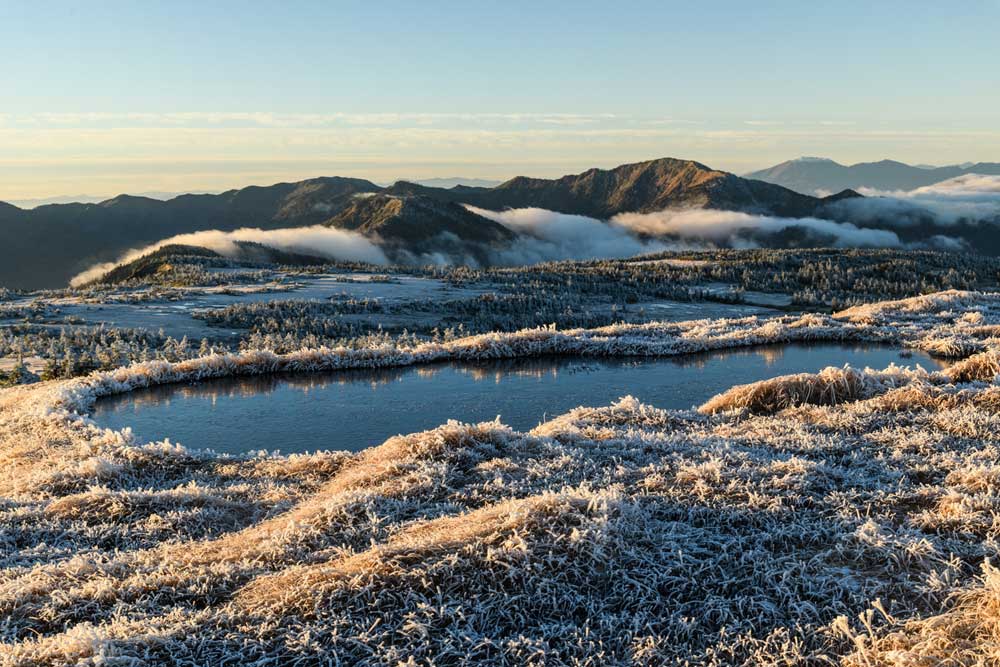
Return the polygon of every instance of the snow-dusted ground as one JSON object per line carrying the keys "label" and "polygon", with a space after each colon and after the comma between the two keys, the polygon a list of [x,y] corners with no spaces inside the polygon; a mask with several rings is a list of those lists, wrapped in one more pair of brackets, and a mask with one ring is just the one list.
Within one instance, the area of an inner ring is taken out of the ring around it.
{"label": "snow-dusted ground", "polygon": [[[1000,577],[983,563],[996,552],[1000,503],[1000,386],[1000,296],[952,292],[847,310],[833,317],[815,315],[625,325],[561,332],[548,329],[486,335],[404,349],[326,350],[217,356],[174,364],[148,363],[80,379],[3,390],[0,397],[0,664],[247,664],[496,665],[829,664],[885,665],[996,664]],[[523,434],[496,423],[448,423],[432,431],[397,437],[364,452],[228,459],[98,429],[83,416],[96,397],[157,383],[275,371],[397,366],[447,359],[479,359],[553,354],[616,355],[674,354],[744,345],[807,340],[874,340],[969,357],[942,371],[833,369],[734,388],[694,411],[661,411],[626,398],[608,407],[578,408]]]}
{"label": "snow-dusted ground", "polygon": [[[436,279],[404,275],[392,276],[392,282],[373,282],[369,274],[344,274],[298,275],[286,278],[288,282],[259,285],[227,285],[223,287],[189,287],[163,290],[166,298],[116,303],[105,294],[103,303],[89,303],[83,298],[74,296],[51,299],[23,298],[10,303],[25,305],[34,301],[49,303],[58,308],[58,314],[46,321],[55,327],[67,326],[63,321],[67,317],[76,318],[77,324],[68,326],[92,326],[102,324],[112,327],[156,331],[163,330],[166,335],[179,339],[187,336],[190,340],[236,338],[246,332],[209,326],[205,321],[193,318],[192,312],[223,307],[236,303],[247,303],[288,299],[324,300],[333,297],[384,300],[389,303],[420,299],[451,299],[475,297],[487,290],[455,287]],[[274,278],[285,278],[277,273]]]}
{"label": "snow-dusted ground", "polygon": [[[744,303],[752,306],[779,307],[787,307],[792,305],[793,300],[791,294],[781,294],[757,291],[755,290],[744,290],[741,292]],[[737,285],[725,283],[707,283],[701,287],[710,293],[721,295],[729,294],[738,289]]]}
{"label": "snow-dusted ground", "polygon": [[29,372],[38,373],[45,367],[45,360],[37,356],[27,356],[22,358],[12,357],[0,358],[0,371],[7,372],[12,370],[22,363]]}
{"label": "snow-dusted ground", "polygon": [[[399,274],[375,278],[370,274],[348,273],[288,276],[275,272],[273,282],[251,285],[240,284],[206,287],[158,288],[158,296],[151,297],[147,290],[109,290],[96,297],[71,295],[54,298],[26,297],[12,301],[11,305],[45,304],[54,307],[51,316],[36,320],[36,324],[58,330],[64,327],[104,325],[124,329],[143,329],[180,339],[235,341],[247,333],[243,330],[214,326],[192,316],[195,312],[226,307],[233,304],[285,300],[371,299],[396,304],[419,300],[443,301],[472,298],[493,291],[490,286],[458,287],[437,279]],[[784,295],[764,295],[759,300],[754,292],[748,304],[729,304],[714,302],[686,302],[663,300],[634,303],[617,317],[666,321],[776,314],[769,306],[787,304]],[[395,311],[383,314],[344,315],[339,318],[344,323],[365,322],[393,330],[437,325],[437,319],[426,314]],[[588,310],[612,317],[612,303],[596,298]],[[17,323],[17,319],[0,319],[0,325]],[[729,286],[716,286],[716,292],[729,291]],[[218,273],[238,271],[215,268],[212,272]]]}
{"label": "snow-dusted ground", "polygon": [[779,314],[774,309],[750,304],[729,304],[717,302],[686,302],[665,300],[650,302],[640,302],[631,307],[631,310],[644,309],[651,319],[663,321],[681,321],[697,319],[709,319],[730,318],[757,315],[762,316]]}

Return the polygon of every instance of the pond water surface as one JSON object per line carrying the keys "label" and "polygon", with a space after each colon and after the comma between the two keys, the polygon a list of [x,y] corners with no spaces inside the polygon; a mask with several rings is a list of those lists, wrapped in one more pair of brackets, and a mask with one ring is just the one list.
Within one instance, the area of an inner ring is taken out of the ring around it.
{"label": "pond water surface", "polygon": [[605,406],[628,394],[659,408],[687,409],[732,386],[790,373],[813,372],[829,365],[882,368],[892,363],[936,367],[936,362],[918,351],[906,359],[896,349],[864,344],[823,344],[756,347],[664,358],[596,358],[562,357],[509,360],[484,363],[446,363],[390,369],[341,371],[332,373],[243,377],[157,387],[97,400],[92,416],[99,425],[117,429],[130,425],[142,441],[166,439],[191,447],[235,454],[264,449],[284,453],[342,449],[354,451],[379,444],[393,435],[430,429],[453,419],[474,423],[497,418],[518,430],[526,430],[578,406]]}

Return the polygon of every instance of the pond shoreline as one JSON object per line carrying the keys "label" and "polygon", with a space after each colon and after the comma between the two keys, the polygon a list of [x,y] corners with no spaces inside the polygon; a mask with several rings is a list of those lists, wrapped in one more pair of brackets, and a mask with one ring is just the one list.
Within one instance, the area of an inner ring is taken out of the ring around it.
{"label": "pond shoreline", "polygon": [[[284,372],[162,385],[96,400],[90,416],[100,426],[117,430],[129,427],[139,441],[157,441],[166,438],[192,448],[237,455],[263,451],[293,453],[327,450],[357,451],[380,444],[392,435],[427,430],[458,416],[472,423],[496,418],[517,430],[528,430],[551,417],[581,405],[605,405],[629,395],[658,408],[687,410],[737,385],[793,373],[816,372],[828,366],[844,366],[882,368],[890,364],[922,365],[930,369],[943,366],[921,351],[907,358],[900,349],[880,345],[833,343],[790,343],[736,348],[664,357],[612,357],[548,356],[472,362],[441,361],[410,366],[303,373]],[[252,421],[254,428],[248,431],[242,427]]]}

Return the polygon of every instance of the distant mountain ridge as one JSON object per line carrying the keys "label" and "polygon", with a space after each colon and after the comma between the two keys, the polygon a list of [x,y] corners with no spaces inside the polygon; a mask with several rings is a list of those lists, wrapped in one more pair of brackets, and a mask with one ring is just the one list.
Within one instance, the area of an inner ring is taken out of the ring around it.
{"label": "distant mountain ridge", "polygon": [[[82,194],[81,195],[65,195],[37,198],[14,200],[7,202],[22,209],[29,209],[51,204],[94,203],[99,203],[112,197]],[[149,191],[135,194],[138,196],[165,201],[186,194],[206,194],[209,192],[191,192],[177,191],[173,192],[159,191]]]}
{"label": "distant mountain ridge", "polygon": [[361,178],[325,177],[261,187],[253,186],[217,194],[183,195],[167,200],[123,195],[95,204],[48,205],[26,210],[0,203],[0,286],[29,289],[64,286],[72,276],[93,265],[118,259],[124,252],[183,234],[205,230],[231,231],[244,227],[268,229],[322,225],[356,231],[370,238],[394,261],[420,260],[423,255],[487,261],[491,251],[512,242],[517,236],[503,225],[467,210],[462,203],[486,209],[536,208],[603,219],[622,213],[649,213],[671,208],[710,208],[785,217],[828,217],[830,203],[861,196],[849,190],[827,198],[808,196],[774,184],[744,178],[689,160],[662,158],[605,169],[592,169],[554,179],[516,177],[494,187],[455,186],[447,189],[400,181],[386,188]]}
{"label": "distant mountain ridge", "polygon": [[885,191],[908,191],[927,186],[967,174],[1000,175],[1000,163],[967,163],[942,167],[914,166],[892,160],[844,165],[827,158],[806,157],[787,161],[771,167],[746,174],[745,178],[758,180],[782,186],[800,193],[812,195],[827,192],[837,192],[847,189],[857,190],[867,188]]}
{"label": "distant mountain ridge", "polygon": [[609,170],[595,169],[555,179],[516,177],[493,188],[457,187],[445,190],[404,182],[397,183],[386,189],[386,193],[404,196],[418,195],[494,209],[534,207],[604,219],[622,213],[636,212],[647,213],[675,207],[713,208],[794,217],[813,215],[824,204],[822,199],[797,193],[773,184],[750,180],[688,160],[662,158],[644,162],[622,165]]}
{"label": "distant mountain ridge", "polygon": [[444,178],[407,179],[425,186],[441,188],[451,188],[456,186],[479,187],[484,187],[488,188],[498,186],[502,181],[498,180],[477,178],[455,177],[448,177]]}

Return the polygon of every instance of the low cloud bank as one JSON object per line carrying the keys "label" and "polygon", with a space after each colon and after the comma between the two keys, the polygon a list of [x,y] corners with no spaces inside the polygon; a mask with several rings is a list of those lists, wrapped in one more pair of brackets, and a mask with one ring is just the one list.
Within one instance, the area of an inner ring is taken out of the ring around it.
{"label": "low cloud bank", "polygon": [[[507,227],[519,236],[509,247],[487,250],[488,263],[496,265],[525,265],[548,261],[626,257],[670,250],[695,250],[721,247],[748,248],[769,246],[808,247],[930,248],[955,251],[966,247],[964,240],[943,234],[905,241],[889,226],[899,230],[919,224],[951,225],[964,220],[1000,219],[1000,176],[964,176],[911,192],[836,202],[826,210],[837,220],[814,218],[787,218],[712,209],[677,209],[651,213],[624,213],[608,221],[536,208],[494,211],[466,205],[468,210]],[[281,250],[321,256],[332,260],[364,262],[383,265],[392,263],[375,241],[354,232],[319,226],[270,230],[246,228],[231,232],[205,231],[175,236],[125,254],[119,261],[94,266],[71,280],[74,287],[97,279],[113,268],[136,259],[170,243],[206,247],[228,257],[239,257],[238,241],[250,241]],[[413,255],[402,249],[394,249],[393,261],[416,264],[481,264],[485,257],[472,257],[462,240],[443,234],[440,251]]]}
{"label": "low cloud bank", "polygon": [[1000,176],[968,174],[910,191],[882,191],[871,189],[860,189],[860,193],[865,195],[865,199],[847,199],[832,204],[827,208],[835,217],[861,224],[876,222],[886,225],[902,227],[921,224],[952,225],[962,222],[971,224],[1000,221]]}
{"label": "low cloud bank", "polygon": [[589,259],[630,256],[667,250],[682,250],[727,247],[750,248],[768,244],[768,238],[786,232],[814,240],[817,244],[838,247],[900,247],[904,245],[894,231],[862,228],[853,224],[812,218],[784,218],[710,209],[684,209],[645,214],[631,213],[618,215],[607,222],[585,216],[565,214],[543,209],[531,208],[493,211],[467,206],[470,211],[499,223],[518,233],[521,238],[510,248],[496,253],[496,264],[525,264],[565,259]]}
{"label": "low cloud bank", "polygon": [[766,236],[771,236],[790,230],[796,230],[812,237],[819,237],[835,247],[896,247],[901,245],[899,237],[892,231],[857,227],[853,224],[812,218],[784,218],[710,209],[689,209],[685,210],[671,210],[646,214],[629,213],[616,216],[611,220],[611,224],[635,233],[650,235],[668,235],[690,240],[708,241],[716,244],[743,247],[755,245]]}
{"label": "low cloud bank", "polygon": [[531,264],[546,261],[624,257],[673,249],[683,249],[682,245],[655,239],[643,239],[619,226],[586,216],[566,214],[539,208],[528,208],[494,211],[467,205],[467,210],[499,223],[520,236],[510,247],[494,253],[494,263],[504,265]]}
{"label": "low cloud bank", "polygon": [[232,259],[241,255],[237,241],[258,243],[275,249],[325,257],[332,260],[365,262],[375,264],[388,264],[389,260],[381,249],[369,239],[359,233],[320,226],[264,230],[257,228],[244,228],[229,232],[210,230],[178,235],[126,253],[117,261],[95,265],[71,279],[71,286],[79,286],[99,278],[117,266],[128,263],[168,245],[178,244],[207,248]]}

